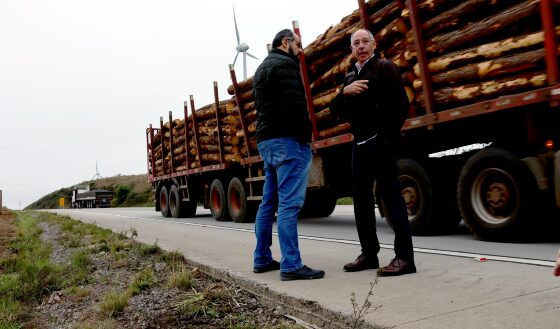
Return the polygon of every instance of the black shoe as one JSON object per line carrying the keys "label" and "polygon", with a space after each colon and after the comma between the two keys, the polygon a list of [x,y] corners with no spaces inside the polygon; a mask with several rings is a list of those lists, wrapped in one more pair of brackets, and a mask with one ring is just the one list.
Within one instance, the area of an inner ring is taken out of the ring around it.
{"label": "black shoe", "polygon": [[311,279],[319,279],[324,277],[325,273],[323,270],[314,270],[304,265],[303,267],[295,271],[289,272],[281,272],[280,275],[282,281],[296,280]]}
{"label": "black shoe", "polygon": [[280,268],[280,264],[278,261],[274,260],[272,260],[269,264],[262,266],[256,267],[256,265],[253,269],[253,272],[256,273],[262,273],[277,270],[281,269]]}
{"label": "black shoe", "polygon": [[375,269],[379,267],[379,263],[376,257],[374,260],[366,258],[365,254],[360,254],[355,261],[347,264],[343,267],[344,271],[349,272],[353,272],[360,271],[368,269]]}
{"label": "black shoe", "polygon": [[408,262],[398,258],[394,258],[390,263],[390,264],[384,267],[379,269],[377,272],[379,276],[397,276],[405,274],[416,273],[416,268],[414,262]]}

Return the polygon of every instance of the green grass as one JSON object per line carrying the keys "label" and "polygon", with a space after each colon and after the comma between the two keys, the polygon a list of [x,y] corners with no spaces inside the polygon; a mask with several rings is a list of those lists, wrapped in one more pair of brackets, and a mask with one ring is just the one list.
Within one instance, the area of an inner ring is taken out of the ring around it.
{"label": "green grass", "polygon": [[138,245],[138,253],[143,256],[147,256],[152,255],[159,254],[162,252],[161,248],[157,245],[157,241],[152,244],[142,244]]}
{"label": "green grass", "polygon": [[339,205],[353,205],[353,198],[351,197],[343,197],[338,199],[336,204]]}
{"label": "green grass", "polygon": [[69,297],[78,298],[82,298],[87,296],[91,294],[91,290],[85,287],[81,286],[70,286],[64,290],[64,294]]}
{"label": "green grass", "polygon": [[190,289],[193,285],[193,276],[190,270],[183,266],[179,269],[172,272],[168,279],[168,286],[176,288],[186,290]]}
{"label": "green grass", "polygon": [[3,271],[0,277],[0,328],[19,328],[27,313],[25,304],[40,300],[45,295],[61,287],[61,268],[50,263],[49,258],[51,250],[50,246],[42,243],[39,237],[41,230],[38,225],[38,219],[26,212],[17,212],[14,223],[16,227],[16,238],[9,244],[15,254],[0,260],[0,267]]}
{"label": "green grass", "polygon": [[133,276],[132,281],[128,289],[131,295],[136,295],[148,289],[155,284],[155,278],[154,273],[152,269],[147,268],[137,273]]}
{"label": "green grass", "polygon": [[99,306],[100,307],[100,311],[104,316],[114,317],[121,313],[128,304],[130,296],[129,292],[119,292],[113,291],[108,293],[103,296]]}

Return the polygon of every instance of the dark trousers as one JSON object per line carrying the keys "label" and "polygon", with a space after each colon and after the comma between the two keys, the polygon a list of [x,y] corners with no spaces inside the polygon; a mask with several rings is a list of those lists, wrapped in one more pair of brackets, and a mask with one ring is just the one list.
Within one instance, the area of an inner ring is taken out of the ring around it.
{"label": "dark trousers", "polygon": [[373,190],[374,182],[376,182],[378,191],[393,219],[393,228],[395,232],[394,249],[397,257],[408,262],[414,262],[413,249],[410,227],[405,203],[402,197],[394,151],[391,147],[375,138],[361,145],[354,144],[352,162],[353,197],[355,218],[359,238],[363,254],[368,258],[377,259],[377,254],[380,249],[379,241],[376,232],[375,204]]}

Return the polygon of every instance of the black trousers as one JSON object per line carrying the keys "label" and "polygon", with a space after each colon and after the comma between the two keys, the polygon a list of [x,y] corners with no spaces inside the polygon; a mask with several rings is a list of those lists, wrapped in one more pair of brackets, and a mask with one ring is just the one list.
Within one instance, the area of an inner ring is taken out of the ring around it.
{"label": "black trousers", "polygon": [[413,248],[409,222],[405,203],[402,197],[394,149],[376,137],[361,145],[354,144],[352,160],[352,173],[354,212],[358,234],[363,254],[368,258],[377,259],[377,254],[380,249],[379,241],[376,232],[375,203],[373,191],[374,182],[376,182],[378,191],[394,220],[393,227],[395,232],[394,249],[397,257],[408,262],[414,262]]}

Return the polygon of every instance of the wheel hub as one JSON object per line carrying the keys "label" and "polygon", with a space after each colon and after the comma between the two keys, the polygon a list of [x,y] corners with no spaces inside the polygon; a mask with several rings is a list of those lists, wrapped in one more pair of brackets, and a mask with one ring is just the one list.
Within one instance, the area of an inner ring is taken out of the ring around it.
{"label": "wheel hub", "polygon": [[488,188],[486,195],[486,200],[489,206],[497,210],[500,210],[505,208],[509,201],[509,192],[508,188],[505,183],[497,182],[491,184]]}
{"label": "wheel hub", "polygon": [[506,171],[500,168],[487,168],[481,172],[474,180],[471,198],[474,209],[481,220],[490,225],[500,225],[505,223],[512,219],[514,215],[518,210],[518,187],[512,176]]}
{"label": "wheel hub", "polygon": [[418,194],[416,188],[412,187],[409,186],[402,189],[402,195],[406,205],[408,214],[410,216],[414,215],[417,212],[418,208]]}

